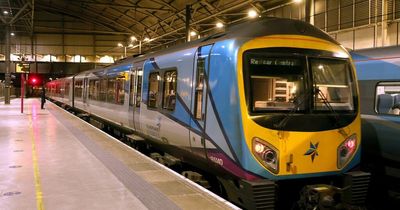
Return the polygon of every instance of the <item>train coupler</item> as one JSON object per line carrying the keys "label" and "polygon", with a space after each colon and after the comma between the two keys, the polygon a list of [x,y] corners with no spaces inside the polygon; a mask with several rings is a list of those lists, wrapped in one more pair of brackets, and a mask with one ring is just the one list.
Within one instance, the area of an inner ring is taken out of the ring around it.
{"label": "train coupler", "polygon": [[298,202],[299,209],[309,210],[316,209],[322,209],[320,210],[329,209],[342,209],[341,194],[341,189],[331,185],[319,184],[315,185],[308,185],[303,188],[301,192],[300,198]]}
{"label": "train coupler", "polygon": [[357,171],[344,174],[343,181],[343,187],[341,188],[331,185],[322,184],[310,185],[305,186],[302,190],[298,203],[299,209],[322,209],[320,210],[329,209],[362,209],[365,204],[365,200],[368,192],[369,183],[370,179],[370,174],[365,172]]}

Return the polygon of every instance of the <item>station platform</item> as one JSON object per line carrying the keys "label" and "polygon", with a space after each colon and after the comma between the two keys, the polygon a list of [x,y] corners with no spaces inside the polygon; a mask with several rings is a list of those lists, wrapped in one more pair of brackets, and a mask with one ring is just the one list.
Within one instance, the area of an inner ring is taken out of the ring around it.
{"label": "station platform", "polygon": [[24,99],[24,114],[20,108],[20,99],[12,99],[10,105],[0,104],[0,209],[122,209],[211,209],[239,209],[237,207],[171,170],[147,157],[94,127],[51,103],[47,102],[44,109],[40,109],[40,98]]}

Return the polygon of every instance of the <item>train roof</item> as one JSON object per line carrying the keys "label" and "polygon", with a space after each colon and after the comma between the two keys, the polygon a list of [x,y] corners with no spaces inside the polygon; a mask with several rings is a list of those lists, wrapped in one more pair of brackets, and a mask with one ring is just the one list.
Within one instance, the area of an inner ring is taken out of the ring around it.
{"label": "train roof", "polygon": [[86,74],[98,71],[102,71],[117,67],[118,66],[123,66],[130,65],[135,62],[140,62],[149,58],[173,52],[210,44],[227,39],[249,39],[263,36],[274,35],[300,35],[316,37],[339,45],[339,43],[327,34],[314,26],[303,21],[290,19],[271,17],[266,17],[242,23],[229,27],[223,32],[219,33],[200,39],[154,52],[150,52],[146,54],[135,57],[131,56],[103,68],[90,70],[79,73],[75,76],[79,75]]}
{"label": "train roof", "polygon": [[388,47],[372,48],[356,50],[350,52],[353,57],[354,60],[356,61],[360,59],[365,59],[365,57],[372,58],[388,58],[399,57],[400,53],[400,47],[396,46],[390,46]]}
{"label": "train roof", "polygon": [[262,36],[275,35],[299,35],[310,36],[322,39],[336,44],[340,44],[339,43],[323,31],[308,23],[303,21],[291,19],[270,17],[269,17],[256,20],[232,26],[228,31],[229,35],[228,37],[231,38],[235,37],[239,38],[243,37],[248,38],[253,38]]}
{"label": "train roof", "polygon": [[303,21],[291,19],[271,17],[265,17],[231,26],[226,29],[226,31],[222,32],[200,39],[168,48],[155,52],[151,52],[142,56],[141,55],[141,59],[169,53],[190,48],[214,43],[215,42],[227,39],[249,39],[263,36],[274,35],[299,35],[310,36],[322,39],[339,45],[339,43],[323,31],[308,23]]}

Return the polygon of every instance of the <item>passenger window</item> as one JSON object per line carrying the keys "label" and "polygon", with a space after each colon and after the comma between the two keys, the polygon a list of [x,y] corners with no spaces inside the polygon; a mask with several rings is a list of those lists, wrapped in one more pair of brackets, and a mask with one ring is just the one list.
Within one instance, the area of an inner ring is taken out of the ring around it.
{"label": "passenger window", "polygon": [[160,77],[158,72],[154,72],[156,73],[151,73],[149,76],[149,83],[148,102],[148,107],[151,108],[157,108],[158,106],[158,95],[159,83]]}
{"label": "passenger window", "polygon": [[116,78],[115,87],[115,103],[118,104],[124,104],[125,91],[124,90],[125,80],[125,76],[120,76]]}
{"label": "passenger window", "polygon": [[169,110],[174,110],[175,108],[176,100],[177,80],[177,71],[175,70],[173,71],[169,71],[165,72],[164,77],[164,84],[163,91],[164,89],[163,98],[163,108]]}
{"label": "passenger window", "polygon": [[107,102],[112,103],[116,102],[115,101],[115,78],[108,78],[107,83]]}
{"label": "passenger window", "polygon": [[[75,84],[75,97],[78,98],[82,97],[82,91],[83,85],[82,80],[80,81],[76,81]],[[58,93],[57,89],[58,90],[57,86],[56,85],[56,93]]]}
{"label": "passenger window", "polygon": [[69,93],[70,83],[68,82],[66,82],[65,87],[65,93],[64,91],[65,97],[66,95],[68,99]]}
{"label": "passenger window", "polygon": [[138,71],[137,86],[136,102],[136,107],[140,107],[141,98],[142,84],[142,71],[140,68]]}
{"label": "passenger window", "polygon": [[195,100],[194,115],[196,119],[201,120],[202,120],[202,113],[203,113],[202,109],[203,95],[204,79],[205,63],[205,59],[203,58],[198,58],[197,63],[196,85],[195,94]]}
{"label": "passenger window", "polygon": [[59,93],[61,98],[64,98],[64,88],[63,88],[65,84],[63,80],[62,82],[59,86]]}
{"label": "passenger window", "polygon": [[60,83],[57,83],[56,86],[56,94],[59,95],[60,95],[61,91],[60,90]]}
{"label": "passenger window", "polygon": [[382,114],[400,115],[400,82],[382,82],[377,85],[376,90],[376,108],[377,113]]}
{"label": "passenger window", "polygon": [[129,106],[133,106],[134,98],[134,89],[135,85],[134,82],[135,84],[134,78],[135,80],[135,75],[132,74],[130,78],[130,93],[129,102]]}
{"label": "passenger window", "polygon": [[100,84],[99,80],[90,80],[89,83],[89,99],[94,100],[98,100],[99,82]]}
{"label": "passenger window", "polygon": [[102,101],[106,101],[107,95],[107,79],[101,79],[100,82],[99,96],[99,100]]}

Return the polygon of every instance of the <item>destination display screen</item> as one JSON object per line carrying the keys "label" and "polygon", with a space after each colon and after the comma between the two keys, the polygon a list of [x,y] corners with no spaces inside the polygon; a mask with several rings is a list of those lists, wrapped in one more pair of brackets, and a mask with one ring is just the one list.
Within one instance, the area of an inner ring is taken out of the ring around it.
{"label": "destination display screen", "polygon": [[301,65],[299,59],[287,58],[251,58],[249,59],[250,65],[255,65],[280,66],[286,66],[288,67],[297,66]]}

